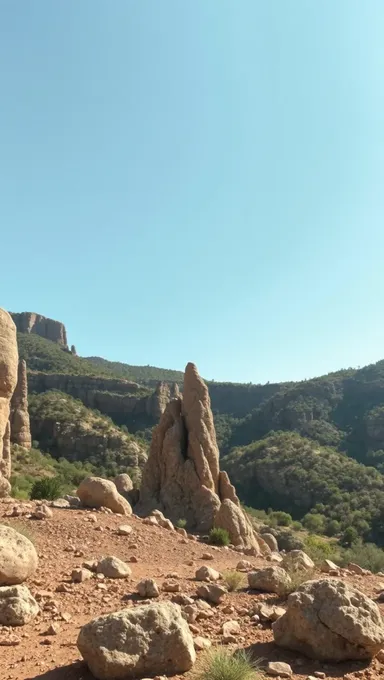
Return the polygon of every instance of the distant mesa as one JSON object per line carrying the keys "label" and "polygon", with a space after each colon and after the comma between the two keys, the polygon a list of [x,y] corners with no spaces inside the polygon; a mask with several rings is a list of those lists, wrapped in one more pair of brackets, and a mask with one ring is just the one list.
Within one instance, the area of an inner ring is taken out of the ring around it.
{"label": "distant mesa", "polygon": [[17,328],[18,332],[30,334],[36,334],[61,346],[66,349],[68,349],[66,329],[63,323],[32,312],[27,312],[15,313],[9,312]]}

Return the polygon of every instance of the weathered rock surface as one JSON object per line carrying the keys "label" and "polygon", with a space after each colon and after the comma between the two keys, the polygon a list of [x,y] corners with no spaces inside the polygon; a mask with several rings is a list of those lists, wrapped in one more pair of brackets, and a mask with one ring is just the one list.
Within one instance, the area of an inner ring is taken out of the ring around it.
{"label": "weathered rock surface", "polygon": [[220,472],[219,463],[219,455],[209,395],[207,387],[199,375],[195,365],[189,363],[185,369],[183,396],[178,396],[167,404],[158,426],[154,429],[149,457],[144,469],[140,494],[140,501],[136,511],[141,514],[147,515],[155,508],[160,509],[174,524],[181,519],[185,519],[188,527],[201,531],[207,532],[214,526],[225,528],[229,532],[231,541],[237,547],[251,550],[257,555],[260,551],[251,523],[242,510],[234,488],[231,484],[225,472]]}
{"label": "weathered rock surface", "polygon": [[131,570],[129,566],[124,562],[118,558],[113,556],[108,556],[103,558],[98,562],[97,567],[97,572],[103,574],[105,577],[114,579],[117,578],[126,578],[131,575]]}
{"label": "weathered rock surface", "polygon": [[86,624],[81,630],[77,642],[79,650],[94,676],[99,680],[113,680],[160,675],[174,675],[186,672],[192,667],[196,658],[193,639],[187,623],[182,617],[180,607],[171,603],[160,603],[128,609],[102,616]]}
{"label": "weathered rock surface", "polygon": [[263,539],[274,553],[279,551],[278,543],[276,538],[273,534],[269,533],[263,533],[262,536]]}
{"label": "weathered rock surface", "polygon": [[11,399],[16,387],[17,382],[18,360],[18,353],[16,331],[16,327],[9,314],[4,310],[0,308],[0,498],[8,495],[10,488],[8,481],[11,473],[10,444],[10,429],[9,420]]}
{"label": "weathered rock surface", "polygon": [[17,384],[11,400],[10,413],[10,432],[11,442],[19,445],[29,450],[32,444],[31,439],[30,422],[28,410],[28,395],[27,372],[26,361],[20,360],[18,366],[18,375]]}
{"label": "weathered rock surface", "polygon": [[336,662],[348,660],[360,660],[372,658],[384,646],[384,628],[378,606],[364,594],[340,580],[325,578],[320,580],[309,581],[301,585],[298,590],[289,596],[286,613],[273,624],[273,632],[275,641],[279,646],[296,651],[316,660]]}
{"label": "weathered rock surface", "polygon": [[284,569],[295,571],[303,571],[313,569],[316,567],[313,561],[304,551],[300,550],[292,550],[285,555],[281,564]]}
{"label": "weathered rock surface", "polygon": [[13,585],[15,586],[0,587],[0,625],[7,626],[21,626],[30,622],[39,612],[39,606],[26,586],[20,585]]}
{"label": "weathered rock surface", "polygon": [[155,598],[160,595],[160,591],[158,586],[156,582],[151,578],[147,578],[140,581],[137,585],[137,591],[141,597],[146,598]]}
{"label": "weathered rock surface", "polygon": [[68,349],[66,330],[64,324],[58,321],[44,317],[42,315],[30,312],[23,312],[21,313],[10,313],[13,320],[19,332],[31,334],[36,334],[44,338],[52,341]]}
{"label": "weathered rock surface", "polygon": [[123,473],[116,476],[113,480],[117,489],[118,493],[128,500],[129,500],[129,494],[133,489],[133,483],[129,475],[125,473]]}
{"label": "weathered rock surface", "polygon": [[272,566],[257,571],[249,572],[247,576],[249,585],[251,589],[280,594],[284,594],[286,590],[291,584],[291,579],[288,573],[282,568],[278,566]]}
{"label": "weathered rock surface", "polygon": [[30,540],[10,527],[4,525],[0,525],[0,586],[20,584],[35,573],[38,563],[38,558],[36,549]]}
{"label": "weathered rock surface", "polygon": [[132,515],[132,509],[128,501],[122,496],[118,492],[114,483],[108,480],[97,477],[88,477],[81,482],[76,493],[84,506],[88,507],[97,508],[104,507],[109,508],[112,512],[124,515]]}
{"label": "weathered rock surface", "polygon": [[222,586],[215,584],[199,585],[196,591],[197,595],[201,598],[216,605],[222,602],[227,592],[226,588]]}

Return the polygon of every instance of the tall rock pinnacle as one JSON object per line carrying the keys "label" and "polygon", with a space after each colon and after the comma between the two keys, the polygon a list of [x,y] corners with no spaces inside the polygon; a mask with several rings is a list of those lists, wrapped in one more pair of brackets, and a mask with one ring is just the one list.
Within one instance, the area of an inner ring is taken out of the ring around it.
{"label": "tall rock pinnacle", "polygon": [[11,469],[10,456],[10,425],[9,421],[10,411],[10,402],[17,383],[18,363],[18,352],[16,334],[16,327],[10,315],[4,310],[0,308],[0,497],[6,496],[10,490],[9,478]]}
{"label": "tall rock pinnacle", "polygon": [[11,432],[11,442],[19,445],[27,449],[31,449],[31,441],[30,422],[28,410],[28,394],[27,373],[26,362],[20,359],[18,366],[18,381],[11,402],[10,422]]}

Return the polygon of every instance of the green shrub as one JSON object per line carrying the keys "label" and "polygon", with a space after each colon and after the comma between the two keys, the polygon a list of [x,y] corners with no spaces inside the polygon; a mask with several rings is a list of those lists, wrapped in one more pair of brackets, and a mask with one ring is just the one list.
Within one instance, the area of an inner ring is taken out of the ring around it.
{"label": "green shrub", "polygon": [[45,477],[34,482],[33,486],[31,491],[30,498],[36,500],[54,500],[58,498],[62,495],[62,483],[60,477]]}
{"label": "green shrub", "polygon": [[241,572],[235,571],[228,571],[223,573],[223,577],[224,583],[227,588],[229,592],[233,592],[239,589],[244,583],[244,576]]}
{"label": "green shrub", "polygon": [[277,526],[282,526],[286,527],[290,525],[292,522],[292,518],[290,514],[286,512],[280,511],[274,511],[269,514],[268,519],[272,520],[272,522],[275,522]]}
{"label": "green shrub", "polygon": [[305,528],[310,532],[315,534],[318,533],[324,533],[325,529],[325,519],[326,519],[323,515],[316,513],[307,513],[303,518],[302,523]]}
{"label": "green shrub", "polygon": [[230,537],[228,531],[224,529],[220,528],[212,528],[209,534],[209,543],[219,546],[226,546],[230,544]]}
{"label": "green shrub", "polygon": [[299,569],[286,569],[286,570],[290,577],[290,583],[286,585],[280,593],[283,596],[287,596],[298,589],[300,585],[306,582],[315,578],[315,571],[312,569],[301,570]]}
{"label": "green shrub", "polygon": [[317,565],[326,559],[336,562],[340,561],[340,549],[338,545],[335,541],[330,541],[315,535],[308,535],[304,542],[304,550]]}
{"label": "green shrub", "polygon": [[375,573],[384,570],[384,550],[373,544],[367,544],[359,543],[354,545],[350,548],[342,552],[341,561],[342,566],[346,566],[351,562],[358,564],[358,565]]}
{"label": "green shrub", "polygon": [[299,521],[293,521],[291,527],[293,531],[301,531],[303,528],[302,523]]}
{"label": "green shrub", "polygon": [[246,650],[242,649],[238,650],[235,654],[228,649],[223,647],[218,647],[208,650],[198,658],[191,675],[194,680],[261,680],[263,675],[259,669],[259,662],[253,661],[251,656]]}
{"label": "green shrub", "polygon": [[347,548],[358,542],[359,538],[358,532],[357,531],[354,527],[350,526],[344,530],[340,539],[340,542],[342,546]]}
{"label": "green shrub", "polygon": [[179,519],[178,519],[175,526],[178,528],[183,528],[184,530],[187,524],[187,523],[186,519],[182,518],[181,518]]}

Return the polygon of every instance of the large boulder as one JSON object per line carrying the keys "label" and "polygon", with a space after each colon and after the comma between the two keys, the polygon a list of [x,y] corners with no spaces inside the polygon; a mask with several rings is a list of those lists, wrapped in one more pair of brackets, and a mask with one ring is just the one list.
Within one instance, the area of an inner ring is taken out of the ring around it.
{"label": "large boulder", "polygon": [[39,613],[39,606],[26,586],[20,585],[14,586],[0,587],[0,625],[7,626],[21,626],[30,622]]}
{"label": "large boulder", "polygon": [[11,473],[10,442],[10,436],[11,430],[9,420],[11,399],[16,387],[18,374],[18,353],[16,331],[16,327],[10,315],[4,310],[0,308],[0,497],[8,495],[10,488],[8,481]]}
{"label": "large boulder", "polygon": [[259,555],[261,551],[252,526],[241,507],[228,498],[223,500],[215,518],[214,525],[218,528],[224,529],[229,533],[230,541],[233,545],[242,549],[248,554],[255,555]]}
{"label": "large boulder", "polygon": [[249,572],[247,575],[249,586],[252,589],[272,593],[276,593],[282,595],[286,593],[292,582],[290,576],[284,569],[279,566],[272,566],[260,570]]}
{"label": "large boulder", "polygon": [[128,500],[129,500],[129,495],[131,491],[132,493],[133,487],[133,483],[129,475],[125,473],[121,473],[114,478],[114,482],[117,489],[118,493]]}
{"label": "large boulder", "polygon": [[382,619],[377,605],[360,591],[337,579],[324,578],[326,579],[308,581],[300,586],[297,591],[291,594],[288,599],[286,613],[273,624],[274,641],[280,646],[321,661],[338,662],[349,660],[362,660],[371,658],[384,646],[384,629]]}
{"label": "large boulder", "polygon": [[125,515],[132,515],[132,509],[128,501],[122,496],[118,492],[114,483],[99,477],[86,477],[80,484],[77,491],[77,495],[80,499],[83,506],[94,508],[106,507],[115,513]]}
{"label": "large boulder", "polygon": [[10,527],[4,525],[0,525],[0,586],[20,584],[35,573],[38,563],[38,558],[36,550],[34,546],[30,540]]}
{"label": "large boulder", "polygon": [[94,676],[99,680],[115,680],[158,675],[174,675],[186,672],[193,666],[196,657],[192,635],[178,605],[167,602],[147,605],[111,613],[92,620],[81,629],[77,643],[80,652]]}

